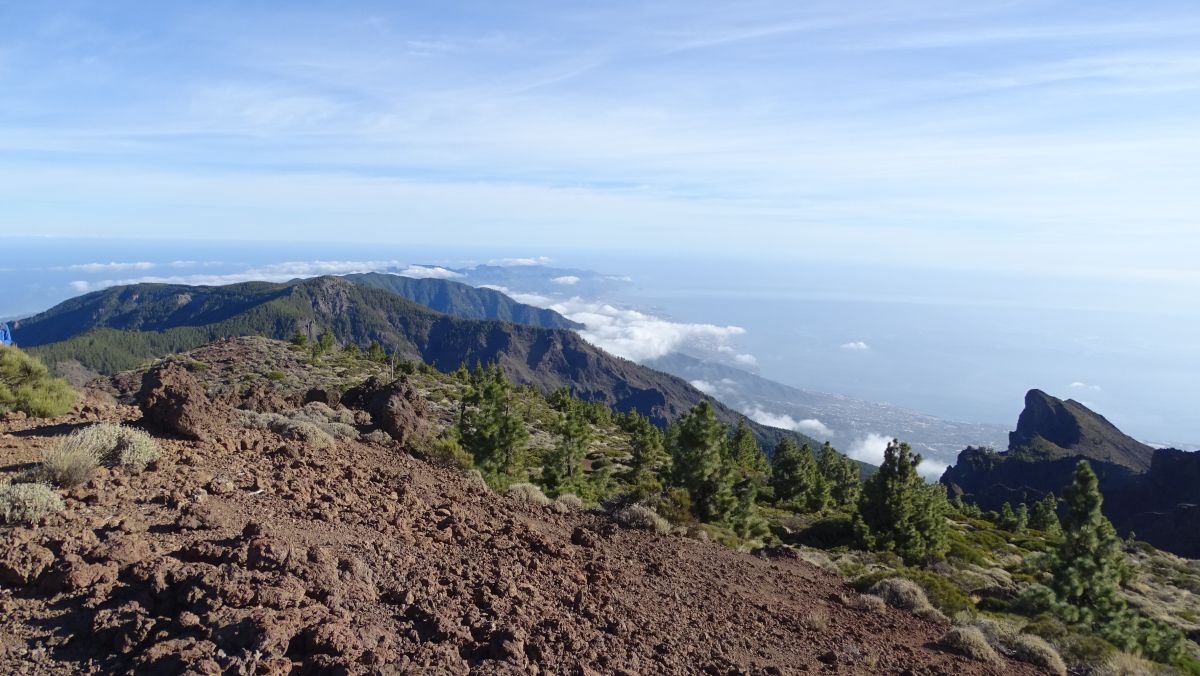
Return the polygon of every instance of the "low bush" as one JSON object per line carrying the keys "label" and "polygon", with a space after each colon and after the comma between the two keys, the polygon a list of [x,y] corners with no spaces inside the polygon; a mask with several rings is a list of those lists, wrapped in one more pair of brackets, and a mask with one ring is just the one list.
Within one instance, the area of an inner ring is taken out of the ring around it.
{"label": "low bush", "polygon": [[506,490],[505,495],[530,504],[544,507],[549,505],[551,501],[536,485],[524,482],[511,483]]}
{"label": "low bush", "polygon": [[644,505],[636,504],[624,508],[617,512],[614,516],[617,523],[628,528],[649,530],[653,530],[660,533],[667,533],[670,529],[670,523],[651,508]]}
{"label": "low bush", "polygon": [[162,455],[158,443],[147,433],[138,429],[111,423],[100,423],[76,431],[58,441],[52,452],[55,459],[77,466],[86,463],[86,455],[95,458],[98,463],[116,467],[122,467],[138,473]]}
{"label": "low bush", "polygon": [[65,380],[53,377],[45,365],[39,360],[14,347],[0,346],[0,414],[18,410],[32,417],[52,417],[64,414],[70,410],[75,400],[75,393]]}
{"label": "low bush", "polygon": [[61,498],[50,486],[40,483],[22,483],[20,484],[8,484],[0,486],[0,522],[10,524],[29,524],[37,521],[47,514],[64,509],[64,504]]}
{"label": "low bush", "polygon": [[455,468],[464,471],[471,469],[474,465],[472,455],[465,450],[454,436],[444,436],[433,440],[427,444],[423,444],[426,448],[422,452],[424,459],[432,464],[442,467]]}
{"label": "low bush", "polygon": [[270,424],[271,431],[286,439],[300,442],[313,448],[321,449],[332,448],[335,444],[335,440],[331,435],[312,423],[285,419],[274,421]]}
{"label": "low bush", "polygon": [[93,450],[77,443],[65,442],[72,438],[68,436],[64,442],[57,443],[43,451],[40,464],[33,474],[34,479],[65,487],[75,486],[88,480],[100,463],[100,458]]}
{"label": "low bush", "polygon": [[843,605],[853,609],[876,612],[882,612],[887,606],[886,602],[878,596],[868,594],[848,593],[840,596],[839,599]]}
{"label": "low bush", "polygon": [[1038,666],[1057,676],[1066,676],[1067,672],[1066,666],[1058,652],[1050,643],[1039,637],[1028,634],[1016,634],[1006,645],[1014,659]]}
{"label": "low bush", "polygon": [[565,493],[558,496],[554,501],[557,510],[563,512],[573,512],[582,510],[584,506],[583,500],[575,494]]}
{"label": "low bush", "polygon": [[938,645],[946,650],[960,654],[974,660],[995,664],[1000,662],[1000,658],[977,627],[970,626],[966,627],[954,627],[949,631],[938,641]]}
{"label": "low bush", "polygon": [[909,579],[898,577],[890,577],[878,581],[868,589],[868,593],[879,597],[885,601],[888,605],[911,612],[931,607],[927,597],[921,587]]}

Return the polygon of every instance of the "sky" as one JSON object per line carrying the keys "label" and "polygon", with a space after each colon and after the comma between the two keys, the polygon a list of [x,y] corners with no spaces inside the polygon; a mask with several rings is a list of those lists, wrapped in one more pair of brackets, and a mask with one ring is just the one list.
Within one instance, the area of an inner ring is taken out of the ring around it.
{"label": "sky", "polygon": [[868,265],[900,261],[918,268],[983,270],[1153,283],[1182,301],[1200,288],[1195,255],[1200,249],[1200,133],[1200,7],[1193,2],[811,2],[399,3],[377,2],[73,2],[0,3],[0,235],[281,239],[473,245],[532,243],[549,248],[673,251]]}

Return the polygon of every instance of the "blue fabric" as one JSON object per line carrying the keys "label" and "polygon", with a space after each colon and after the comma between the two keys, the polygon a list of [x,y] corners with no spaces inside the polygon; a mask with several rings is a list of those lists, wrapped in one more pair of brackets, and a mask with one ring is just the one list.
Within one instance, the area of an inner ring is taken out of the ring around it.
{"label": "blue fabric", "polygon": [[11,331],[7,323],[0,324],[0,345],[11,346],[12,344],[12,336]]}

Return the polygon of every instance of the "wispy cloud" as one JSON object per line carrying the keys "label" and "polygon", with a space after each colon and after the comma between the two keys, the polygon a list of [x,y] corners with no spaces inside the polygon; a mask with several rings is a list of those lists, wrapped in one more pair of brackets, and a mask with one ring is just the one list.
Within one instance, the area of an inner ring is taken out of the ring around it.
{"label": "wispy cloud", "polygon": [[852,341],[841,344],[840,348],[844,350],[855,351],[866,351],[870,349],[870,346],[865,342],[860,340],[858,341]]}
{"label": "wispy cloud", "polygon": [[[1190,253],[1200,245],[1194,223],[1200,197],[1189,183],[1200,143],[1192,132],[1200,101],[1199,11],[1188,3],[1070,8],[1044,0],[984,5],[915,0],[869,5],[773,2],[709,7],[668,0],[651,4],[619,2],[583,11],[567,6],[446,18],[444,8],[414,16],[384,7],[366,17],[316,6],[201,10],[181,4],[131,19],[100,5],[49,10],[34,2],[12,13],[0,30],[0,81],[7,113],[1,121],[0,228],[74,236],[101,231],[140,238],[172,233],[237,238],[283,229],[296,239],[437,240],[447,231],[478,245],[531,241],[547,247],[603,247],[634,240],[640,247],[923,265],[1029,271],[1065,267],[1059,251],[1074,251],[1068,270],[1089,276],[1154,275],[1200,284]],[[159,36],[130,48],[130,34]]]}
{"label": "wispy cloud", "polygon": [[569,275],[551,278],[551,281],[557,284],[569,286],[577,284],[580,280],[579,276]]}
{"label": "wispy cloud", "polygon": [[1090,384],[1079,381],[1070,383],[1069,387],[1073,389],[1095,391],[1101,391],[1102,387],[1098,385]]}
{"label": "wispy cloud", "polygon": [[89,262],[91,263],[73,264],[59,269],[70,271],[87,272],[91,273],[133,270],[145,270],[155,268],[156,264],[149,262],[109,262],[105,263],[97,262]]}

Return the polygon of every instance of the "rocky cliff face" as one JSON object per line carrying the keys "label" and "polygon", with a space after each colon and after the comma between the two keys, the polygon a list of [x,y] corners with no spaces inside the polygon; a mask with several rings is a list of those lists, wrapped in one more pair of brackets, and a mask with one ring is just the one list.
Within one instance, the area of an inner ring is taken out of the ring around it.
{"label": "rocky cliff face", "polygon": [[1120,465],[1136,472],[1143,472],[1149,469],[1154,449],[1135,440],[1122,432],[1102,416],[1073,400],[1061,400],[1036,389],[1029,391],[1025,398],[1025,407],[1019,417],[1016,430],[1010,433],[1009,451],[1045,458],[1084,457],[1090,460]]}
{"label": "rocky cliff face", "polygon": [[1130,532],[1164,550],[1191,557],[1200,556],[1200,454],[1170,449],[1156,450],[1129,437],[1103,417],[1076,401],[1059,399],[1038,390],[1030,390],[1006,451],[972,448],[962,450],[955,465],[947,470],[941,480],[951,492],[986,509],[999,509],[1004,502],[1031,504],[1050,493],[1060,496],[1080,458],[1088,460],[1098,475],[1105,498],[1104,511],[1123,535]]}

